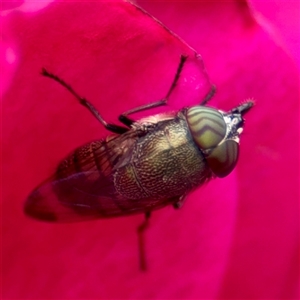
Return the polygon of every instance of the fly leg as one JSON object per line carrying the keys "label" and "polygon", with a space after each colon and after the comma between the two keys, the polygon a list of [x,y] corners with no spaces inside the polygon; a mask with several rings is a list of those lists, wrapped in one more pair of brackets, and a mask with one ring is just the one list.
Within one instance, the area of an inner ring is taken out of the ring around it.
{"label": "fly leg", "polygon": [[128,117],[128,115],[139,112],[143,111],[157,107],[166,105],[168,101],[168,99],[171,94],[176,86],[181,73],[184,65],[188,57],[189,56],[181,55],[180,58],[180,62],[177,69],[174,79],[170,88],[166,96],[162,99],[155,102],[140,106],[127,111],[119,116],[119,121],[128,126],[131,126],[134,122],[134,120]]}
{"label": "fly leg", "polygon": [[145,231],[149,226],[149,219],[151,214],[148,210],[148,212],[145,212],[145,219],[142,224],[138,226],[137,231],[138,236],[138,240],[139,254],[140,268],[142,271],[146,271],[147,270],[147,266],[145,248],[145,237],[144,235]]}
{"label": "fly leg", "polygon": [[108,123],[106,122],[97,110],[89,101],[82,97],[74,91],[72,87],[56,75],[49,72],[44,68],[43,67],[41,74],[46,77],[48,77],[54,80],[60,84],[64,87],[78,100],[80,104],[87,108],[96,118],[106,129],[112,132],[119,134],[121,134],[129,130],[129,129],[122,126],[117,125]]}
{"label": "fly leg", "polygon": [[209,100],[213,97],[216,92],[216,87],[217,86],[213,85],[212,84],[211,89],[205,97],[200,103],[200,105],[204,105],[203,106],[207,104],[208,101],[209,103]]}
{"label": "fly leg", "polygon": [[178,198],[176,200],[173,204],[173,207],[176,209],[180,209],[184,204],[186,200],[187,196],[188,195],[183,195]]}

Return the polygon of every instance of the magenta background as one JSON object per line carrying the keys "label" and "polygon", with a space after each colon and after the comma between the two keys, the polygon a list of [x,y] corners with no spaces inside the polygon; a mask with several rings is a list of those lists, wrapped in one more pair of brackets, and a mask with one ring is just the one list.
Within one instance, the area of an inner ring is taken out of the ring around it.
{"label": "magenta background", "polygon": [[[192,51],[159,28],[157,24],[142,14],[138,14],[139,23],[131,24],[131,9],[121,18],[116,9],[120,3],[116,1],[103,11],[94,3],[82,10],[78,3],[58,4],[56,8],[50,6],[35,12],[18,12],[2,17],[4,38],[1,47],[1,60],[3,76],[2,88],[4,92],[2,102],[3,131],[2,136],[3,179],[2,220],[2,270],[3,298],[42,299],[127,298],[252,299],[283,299],[299,297],[299,71],[299,56],[292,57],[299,43],[297,23],[299,11],[286,9],[285,28],[294,28],[283,35],[277,6],[254,2],[256,7],[260,7],[271,23],[258,26],[245,1],[209,2],[144,2],[140,4],[185,40],[202,55],[211,80],[218,86],[218,92],[211,104],[227,110],[248,97],[255,98],[256,106],[247,117],[244,134],[241,143],[241,156],[236,170],[225,179],[213,181],[190,196],[184,207],[178,212],[169,207],[152,214],[151,227],[147,233],[147,252],[150,269],[145,275],[138,270],[135,227],[143,220],[142,216],[82,223],[57,225],[40,223],[24,217],[22,207],[26,195],[41,181],[50,175],[58,161],[76,146],[104,135],[106,131],[64,91],[54,83],[38,75],[41,65],[54,70],[70,81],[77,90],[92,101],[109,121],[114,120],[119,113],[138,104],[145,103],[163,96],[177,67],[179,53],[186,51],[192,56]],[[196,103],[202,91],[208,87],[208,79],[197,72],[196,63],[192,60],[170,104],[175,108]],[[100,44],[96,43],[100,29],[109,30],[111,23],[116,24],[112,33],[116,37]],[[130,29],[134,32],[148,32],[127,45],[126,41],[133,34]],[[200,82],[204,86],[198,91],[195,84]],[[270,30],[273,22],[272,11],[276,30]],[[123,35],[116,34],[124,28]],[[193,75],[197,80],[193,85]],[[80,18],[74,18],[76,12]]]}

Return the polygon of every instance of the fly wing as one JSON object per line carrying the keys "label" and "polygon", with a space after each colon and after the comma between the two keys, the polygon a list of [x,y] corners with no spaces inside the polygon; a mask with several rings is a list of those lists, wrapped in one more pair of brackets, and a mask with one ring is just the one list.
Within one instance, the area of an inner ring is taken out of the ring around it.
{"label": "fly wing", "polygon": [[81,220],[116,216],[130,214],[144,211],[142,206],[137,206],[123,198],[115,192],[113,173],[116,165],[125,164],[130,161],[133,148],[138,138],[136,131],[130,130],[122,135],[114,136],[110,136],[104,140],[95,141],[78,148],[63,161],[59,165],[55,174],[40,185],[29,196],[25,205],[25,212],[32,217],[48,221],[68,222]]}

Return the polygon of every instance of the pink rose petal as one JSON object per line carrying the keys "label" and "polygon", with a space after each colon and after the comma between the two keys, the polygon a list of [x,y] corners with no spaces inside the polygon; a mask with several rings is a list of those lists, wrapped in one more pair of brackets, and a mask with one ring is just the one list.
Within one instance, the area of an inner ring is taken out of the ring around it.
{"label": "pink rose petal", "polygon": [[227,110],[249,97],[254,97],[256,105],[247,117],[244,134],[241,141],[241,156],[236,170],[225,179],[215,180],[192,194],[179,212],[169,207],[153,213],[150,227],[146,234],[149,271],[143,275],[138,267],[136,228],[143,220],[141,216],[59,225],[37,222],[24,216],[22,209],[25,198],[35,186],[51,174],[60,160],[75,147],[91,140],[103,137],[107,132],[69,93],[56,83],[39,75],[41,68],[45,67],[63,78],[97,107],[107,121],[114,122],[120,113],[133,107],[164,97],[172,81],[182,53],[189,55],[189,61],[180,79],[178,87],[170,99],[170,110],[198,103],[212,86],[200,60],[196,58],[194,50],[175,37],[141,11],[125,2],[56,2],[32,13],[10,11],[3,19],[5,43],[1,49],[13,49],[14,63],[4,69],[6,89],[3,99],[3,288],[3,298],[58,299],[83,298],[145,298],[260,299],[297,298],[299,278],[299,202],[299,145],[296,140],[299,136],[299,100],[298,71],[287,54],[256,21],[245,1],[207,2],[143,2],[139,4],[161,20],[202,55],[211,80],[218,86],[218,92],[211,105]]}

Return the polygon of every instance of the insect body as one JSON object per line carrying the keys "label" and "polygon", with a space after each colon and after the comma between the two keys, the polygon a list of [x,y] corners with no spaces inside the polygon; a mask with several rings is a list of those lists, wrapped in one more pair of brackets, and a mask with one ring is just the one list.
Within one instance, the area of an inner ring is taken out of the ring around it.
{"label": "insect body", "polygon": [[181,109],[180,111],[152,116],[135,122],[127,116],[133,113],[166,104],[168,97],[174,88],[186,58],[182,55],[180,64],[170,91],[164,99],[154,103],[136,108],[123,114],[119,118],[128,128],[106,123],[101,116],[88,101],[78,96],[71,87],[54,75],[44,70],[43,75],[53,78],[64,86],[77,97],[80,102],[90,110],[105,127],[115,133],[102,140],[94,141],[76,149],[64,160],[60,163],[54,175],[43,183],[32,192],[28,198],[25,207],[26,213],[36,218],[51,221],[74,221],[94,218],[109,217],[138,213],[148,213],[171,203],[175,207],[180,207],[188,193],[214,177],[223,177],[229,174],[237,164],[239,149],[239,137],[242,131],[244,123],[243,115],[254,105],[251,101],[246,102],[228,112],[224,112],[210,107],[205,106],[211,95],[202,101],[201,105]]}

